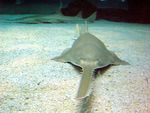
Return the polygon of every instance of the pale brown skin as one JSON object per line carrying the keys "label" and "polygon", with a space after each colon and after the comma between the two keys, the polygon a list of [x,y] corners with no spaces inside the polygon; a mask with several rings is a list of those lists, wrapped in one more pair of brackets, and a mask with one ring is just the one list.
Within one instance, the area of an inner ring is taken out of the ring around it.
{"label": "pale brown skin", "polygon": [[101,41],[93,35],[87,32],[80,35],[78,39],[74,42],[71,48],[66,50],[59,56],[54,58],[54,60],[62,62],[68,62],[80,67],[83,69],[83,74],[78,91],[77,96],[77,98],[83,98],[89,95],[88,92],[92,79],[92,77],[94,70],[98,68],[102,68],[107,66],[109,65],[113,65],[128,64],[128,63],[120,59],[112,52],[108,50],[102,41]]}

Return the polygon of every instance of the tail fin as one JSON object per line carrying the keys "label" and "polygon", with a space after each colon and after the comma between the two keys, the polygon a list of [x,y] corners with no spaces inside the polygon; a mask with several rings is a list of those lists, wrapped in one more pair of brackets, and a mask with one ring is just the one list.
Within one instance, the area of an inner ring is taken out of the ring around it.
{"label": "tail fin", "polygon": [[87,18],[86,17],[86,21],[90,22],[94,22],[96,19],[96,12],[95,12]]}
{"label": "tail fin", "polygon": [[84,25],[82,25],[76,24],[76,32],[80,35],[86,33],[88,33],[88,22],[86,20]]}

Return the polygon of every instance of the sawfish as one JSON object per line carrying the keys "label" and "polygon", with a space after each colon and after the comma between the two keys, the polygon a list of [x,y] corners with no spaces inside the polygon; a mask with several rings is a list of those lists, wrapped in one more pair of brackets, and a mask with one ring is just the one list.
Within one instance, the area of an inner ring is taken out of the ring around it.
{"label": "sawfish", "polygon": [[62,14],[60,13],[62,12],[58,12],[58,13],[46,15],[45,13],[45,15],[39,14],[25,15],[25,16],[23,15],[18,16],[18,18],[13,18],[5,19],[4,23],[5,22],[9,22],[22,23],[31,24],[46,23],[67,23],[80,22],[84,20],[88,21],[89,22],[94,22],[94,21],[96,18],[96,12],[95,12],[87,18],[85,19],[82,18],[81,12],[80,12],[75,16],[71,17],[73,16],[65,16]]}
{"label": "sawfish", "polygon": [[107,49],[103,42],[97,38],[97,37],[92,34],[88,32],[87,24],[85,24],[85,26],[84,30],[79,28],[80,34],[79,38],[74,42],[71,48],[64,50],[64,51],[61,55],[54,58],[53,59],[53,60],[61,62],[65,62],[70,63],[76,66],[78,66],[82,68],[83,74],[80,83],[77,95],[77,98],[84,98],[88,96],[90,91],[89,91],[92,80],[93,79],[94,71],[97,69],[103,68],[112,65],[126,65],[129,63],[125,61],[120,59],[115,53]]}

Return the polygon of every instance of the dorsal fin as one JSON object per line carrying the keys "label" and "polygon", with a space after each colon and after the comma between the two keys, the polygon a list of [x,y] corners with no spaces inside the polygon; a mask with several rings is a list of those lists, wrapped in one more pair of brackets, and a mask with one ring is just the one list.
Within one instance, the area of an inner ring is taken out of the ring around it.
{"label": "dorsal fin", "polygon": [[86,20],[84,25],[80,25],[79,27],[79,24],[76,24],[76,32],[80,35],[86,33],[88,33],[88,22]]}
{"label": "dorsal fin", "polygon": [[76,34],[79,35],[80,35],[80,28],[79,24],[76,24]]}
{"label": "dorsal fin", "polygon": [[62,7],[63,9],[63,4],[62,0],[59,0],[59,3],[58,8],[55,12],[55,14],[63,15],[61,11]]}
{"label": "dorsal fin", "polygon": [[85,21],[84,30],[84,32],[88,32],[88,23],[89,22]]}
{"label": "dorsal fin", "polygon": [[96,20],[96,12],[95,12],[87,18],[86,17],[86,21],[93,22]]}
{"label": "dorsal fin", "polygon": [[80,10],[79,13],[75,16],[78,17],[82,18],[82,12]]}

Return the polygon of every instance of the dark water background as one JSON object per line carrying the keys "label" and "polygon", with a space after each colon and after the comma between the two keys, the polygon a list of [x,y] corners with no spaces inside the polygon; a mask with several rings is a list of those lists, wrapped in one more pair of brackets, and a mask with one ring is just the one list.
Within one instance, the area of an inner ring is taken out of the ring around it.
{"label": "dark water background", "polygon": [[0,14],[49,14],[57,12],[60,8],[61,7],[61,11],[62,11],[64,15],[69,16],[74,16],[80,11],[82,11],[82,17],[85,18],[86,18],[94,12],[96,11],[97,13],[97,19],[105,19],[115,21],[119,21],[145,23],[150,23],[150,1],[148,0],[102,0],[0,0]]}

